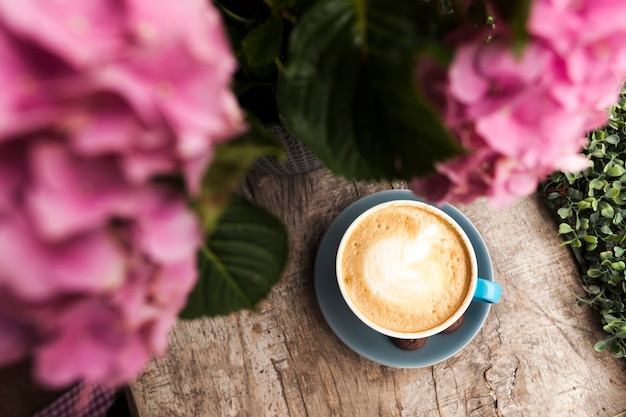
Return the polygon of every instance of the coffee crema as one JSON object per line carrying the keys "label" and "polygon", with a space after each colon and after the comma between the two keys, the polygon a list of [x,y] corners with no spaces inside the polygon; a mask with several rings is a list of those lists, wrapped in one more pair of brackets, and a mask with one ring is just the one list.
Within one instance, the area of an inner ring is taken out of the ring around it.
{"label": "coffee crema", "polygon": [[355,307],[367,318],[382,328],[403,333],[413,333],[427,331],[443,323],[457,312],[466,298],[472,281],[473,268],[469,249],[460,233],[444,218],[435,212],[422,206],[399,202],[374,210],[352,227],[344,238],[338,264],[346,291]]}

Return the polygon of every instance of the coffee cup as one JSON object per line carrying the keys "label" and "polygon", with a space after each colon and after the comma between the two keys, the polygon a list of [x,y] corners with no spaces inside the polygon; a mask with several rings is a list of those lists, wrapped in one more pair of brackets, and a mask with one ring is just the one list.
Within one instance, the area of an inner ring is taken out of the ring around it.
{"label": "coffee cup", "polygon": [[441,209],[421,201],[409,200],[394,200],[377,205],[363,212],[348,227],[339,244],[336,260],[336,273],[338,285],[343,298],[350,309],[364,324],[385,335],[400,339],[416,339],[429,337],[445,330],[459,320],[473,301],[496,303],[500,300],[501,288],[499,284],[479,277],[476,256],[470,240],[460,225]]}

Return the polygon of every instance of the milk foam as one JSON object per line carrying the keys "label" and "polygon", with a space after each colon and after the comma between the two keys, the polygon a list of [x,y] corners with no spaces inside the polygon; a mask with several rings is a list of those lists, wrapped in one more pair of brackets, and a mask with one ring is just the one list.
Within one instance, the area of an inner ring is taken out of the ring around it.
{"label": "milk foam", "polygon": [[408,333],[427,330],[436,326],[451,316],[458,310],[468,291],[473,273],[468,250],[462,238],[456,230],[438,215],[419,207],[404,204],[388,206],[375,212],[365,219],[351,233],[345,245],[341,262],[345,286],[352,301],[363,314],[378,325],[391,330]]}

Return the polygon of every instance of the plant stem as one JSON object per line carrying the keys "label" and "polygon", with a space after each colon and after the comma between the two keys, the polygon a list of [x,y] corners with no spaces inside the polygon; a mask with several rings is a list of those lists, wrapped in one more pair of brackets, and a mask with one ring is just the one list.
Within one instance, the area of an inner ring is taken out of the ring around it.
{"label": "plant stem", "polygon": [[356,12],[357,18],[358,32],[361,36],[361,45],[365,53],[367,53],[367,10],[366,0],[353,0]]}
{"label": "plant stem", "polygon": [[278,57],[274,57],[274,62],[279,72],[281,72],[281,73],[285,71],[285,67],[283,62]]}

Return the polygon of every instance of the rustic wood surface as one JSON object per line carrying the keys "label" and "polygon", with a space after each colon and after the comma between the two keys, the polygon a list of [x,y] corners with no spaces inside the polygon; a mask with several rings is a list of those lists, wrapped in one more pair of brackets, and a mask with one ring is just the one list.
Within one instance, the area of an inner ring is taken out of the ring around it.
{"label": "rustic wood surface", "polygon": [[368,417],[373,416],[507,416],[623,416],[626,409],[624,362],[594,351],[593,344],[603,337],[595,312],[577,305],[573,295],[582,293],[577,268],[567,248],[560,247],[555,224],[537,196],[526,198],[505,210],[493,211],[484,200],[459,208],[472,220],[484,238],[493,259],[495,279],[503,285],[503,301],[492,308],[483,329],[467,347],[447,361],[422,369],[397,369],[379,365],[357,355],[334,335],[322,316],[314,293],[313,266],[318,244],[333,218],[352,202],[368,194],[385,189],[404,188],[402,184],[356,184],[334,178],[323,169],[305,175],[290,177],[251,175],[245,188],[246,195],[284,220],[290,232],[292,253],[284,278],[255,312],[241,312],[225,317],[179,322],[171,336],[171,347],[168,356],[154,360],[130,387],[139,417],[250,416]]}

